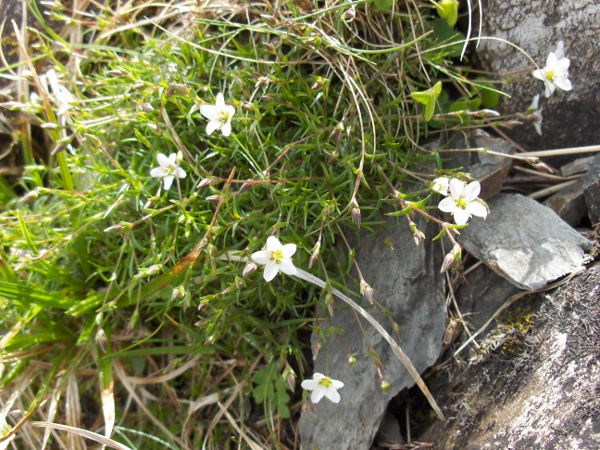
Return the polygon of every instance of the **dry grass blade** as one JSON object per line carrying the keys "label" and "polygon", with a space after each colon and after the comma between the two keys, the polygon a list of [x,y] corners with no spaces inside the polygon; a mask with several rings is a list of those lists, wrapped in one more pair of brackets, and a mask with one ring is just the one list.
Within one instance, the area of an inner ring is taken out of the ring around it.
{"label": "dry grass blade", "polygon": [[28,424],[34,427],[48,428],[58,430],[65,431],[76,435],[81,438],[86,438],[94,441],[111,448],[118,450],[132,450],[131,448],[115,441],[107,438],[97,433],[87,430],[75,427],[48,422],[35,421]]}

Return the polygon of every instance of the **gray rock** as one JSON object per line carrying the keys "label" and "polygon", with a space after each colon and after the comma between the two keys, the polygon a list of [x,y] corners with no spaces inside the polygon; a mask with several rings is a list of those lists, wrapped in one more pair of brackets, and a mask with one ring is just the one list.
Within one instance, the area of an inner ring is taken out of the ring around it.
{"label": "gray rock", "polygon": [[[299,425],[303,450],[367,449],[373,440],[391,398],[404,388],[414,386],[414,381],[383,339],[369,324],[361,320],[362,331],[353,312],[345,308],[337,308],[331,322],[332,326],[343,330],[340,337],[346,347],[333,335],[325,342],[313,369],[346,383],[340,391],[342,399],[339,404],[333,404],[326,399],[313,406],[315,416],[303,411]],[[404,222],[393,228],[396,218],[387,218],[388,229],[383,233],[362,239],[356,248],[356,257],[365,279],[373,287],[375,299],[390,311],[392,319],[399,325],[401,340],[400,345],[420,373],[434,363],[440,354],[445,327],[446,313],[442,292],[442,278],[439,274],[440,261],[437,244],[430,241],[437,229],[431,224],[425,225],[423,221],[418,224],[428,237],[419,247],[415,246],[412,234]],[[369,352],[369,344],[375,350],[381,361],[383,378],[391,384],[391,389],[385,392],[380,388],[381,383]],[[368,311],[394,336],[390,322],[377,307],[369,307]],[[355,354],[357,362],[352,367],[347,364],[348,352]],[[327,320],[322,320],[319,324],[327,334]],[[319,317],[329,317],[323,310]],[[336,306],[342,306],[341,301],[336,301]],[[369,306],[364,298],[361,304]],[[386,246],[386,239],[393,248]]]}
{"label": "gray rock", "polygon": [[560,170],[562,176],[566,177],[580,173],[587,172],[590,168],[594,159],[594,155],[589,157],[577,159],[574,161],[561,167]]}
{"label": "gray rock", "polygon": [[[451,159],[443,164],[445,169],[459,168],[470,173],[473,179],[480,181],[482,187],[481,198],[485,200],[492,197],[499,192],[512,166],[512,159],[492,155],[488,153],[470,152],[451,153]],[[477,133],[470,133],[466,139],[463,133],[455,133],[451,138],[447,147],[451,149],[485,148],[489,151],[511,155],[515,153],[517,147],[505,140],[491,137],[482,130]]]}
{"label": "gray rock", "polygon": [[544,205],[549,207],[553,210],[568,224],[574,227],[580,224],[582,219],[587,215],[587,208],[584,196],[583,187],[583,180],[578,180],[577,182],[563,189],[550,197],[543,202]]}
{"label": "gray rock", "polygon": [[536,290],[555,280],[580,268],[584,258],[584,248],[590,248],[590,243],[567,224],[552,210],[527,197],[516,194],[501,194],[488,202],[491,211],[486,221],[475,218],[471,220],[469,226],[461,230],[458,239],[465,249],[516,286],[528,290]]}
{"label": "gray rock", "polygon": [[457,303],[462,314],[475,331],[480,329],[509,298],[521,291],[521,290],[494,272],[485,265],[482,265],[476,269],[465,277],[466,281],[459,288],[456,294]]}
{"label": "gray rock", "polygon": [[459,449],[496,450],[596,450],[600,448],[600,327],[600,267],[596,265],[583,274],[569,281],[552,294],[541,294],[533,301],[521,300],[509,312],[511,318],[493,330],[490,338],[480,342],[481,347],[470,360],[467,369],[464,364],[448,368],[428,382],[443,409],[453,412],[449,423],[436,422],[419,440],[436,444],[434,449],[445,450]]}
{"label": "gray rock", "polygon": [[[543,69],[550,51],[555,51],[558,40],[564,41],[565,56],[570,59],[569,77],[574,88],[568,92],[557,90],[550,99],[540,98],[540,105],[543,109],[543,136],[539,136],[530,124],[505,131],[511,138],[533,150],[594,145],[600,142],[600,129],[597,115],[592,112],[597,111],[600,100],[600,60],[597,56],[600,52],[600,2],[587,0],[486,0],[483,7],[483,35],[504,39],[524,50]],[[507,74],[506,80],[512,81],[516,78],[524,82],[509,82],[499,87],[511,97],[503,97],[497,109],[502,113],[525,112],[534,95],[542,93],[544,89],[542,82],[533,78],[530,74],[535,68],[529,59],[514,47],[499,41],[483,39],[478,47],[477,52],[486,70],[496,73]]]}
{"label": "gray rock", "polygon": [[585,200],[588,210],[588,215],[592,224],[596,224],[600,219],[600,153],[595,158],[583,181],[583,188]]}

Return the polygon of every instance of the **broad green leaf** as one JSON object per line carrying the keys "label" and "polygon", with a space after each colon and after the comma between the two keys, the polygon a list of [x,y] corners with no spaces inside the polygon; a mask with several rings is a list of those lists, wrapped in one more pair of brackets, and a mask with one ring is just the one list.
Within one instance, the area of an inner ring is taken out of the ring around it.
{"label": "broad green leaf", "polygon": [[428,121],[432,118],[434,112],[436,100],[440,95],[442,91],[442,82],[437,82],[433,87],[425,91],[419,92],[416,91],[411,93],[412,98],[421,104],[425,105],[425,120]]}

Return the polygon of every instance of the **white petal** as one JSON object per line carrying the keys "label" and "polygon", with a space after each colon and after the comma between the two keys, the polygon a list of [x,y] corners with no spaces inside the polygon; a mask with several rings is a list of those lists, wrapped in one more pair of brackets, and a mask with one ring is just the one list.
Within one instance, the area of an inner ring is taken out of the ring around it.
{"label": "white petal", "polygon": [[208,135],[211,135],[214,131],[218,129],[222,126],[220,122],[216,119],[212,119],[207,125],[206,131]]}
{"label": "white petal", "polygon": [[151,177],[163,177],[167,175],[169,173],[168,172],[165,168],[161,167],[157,167],[159,168],[153,168],[150,172]]}
{"label": "white petal", "polygon": [[269,236],[266,242],[266,246],[267,250],[273,252],[273,251],[277,251],[282,249],[282,246],[280,242],[277,237],[273,236]]}
{"label": "white petal", "polygon": [[478,197],[481,191],[481,186],[479,182],[477,181],[473,181],[467,185],[463,192],[463,198],[467,201],[471,201]]}
{"label": "white petal", "polygon": [[281,247],[282,254],[283,252],[284,257],[289,258],[294,255],[297,249],[297,248],[296,244],[286,244]]}
{"label": "white petal", "polygon": [[555,73],[559,76],[561,76],[567,74],[570,64],[570,60],[566,58],[563,58],[557,62],[555,69]]}
{"label": "white petal", "polygon": [[275,278],[279,271],[280,265],[278,264],[274,261],[270,261],[266,264],[265,269],[263,274],[265,281],[269,282]]}
{"label": "white petal", "polygon": [[169,190],[173,182],[174,178],[174,176],[172,175],[167,175],[169,176],[165,176],[163,180],[165,190]]}
{"label": "white petal", "polygon": [[228,122],[221,126],[221,131],[223,135],[223,136],[228,137],[231,133],[232,129],[230,121],[228,121]]}
{"label": "white petal", "polygon": [[180,167],[178,167],[174,174],[175,175],[179,178],[186,178],[187,175],[185,171]]}
{"label": "white petal", "polygon": [[285,259],[281,262],[280,266],[280,270],[284,273],[288,275],[295,275],[297,274],[297,270],[293,263],[290,259]]}
{"label": "white petal", "polygon": [[533,110],[537,110],[539,107],[539,94],[536,94],[533,98],[530,106],[529,109]]}
{"label": "white petal", "polygon": [[449,179],[445,177],[440,177],[433,180],[431,187],[432,190],[443,195],[447,196],[448,194],[449,183]]}
{"label": "white petal", "polygon": [[327,388],[326,387],[325,395],[331,402],[335,403],[339,403],[341,399],[341,397],[333,385],[332,385]]}
{"label": "white petal", "polygon": [[456,178],[452,178],[454,179],[451,179],[449,184],[452,197],[455,199],[461,197],[462,193],[465,188],[465,183],[460,180]]}
{"label": "white petal", "polygon": [[326,377],[322,374],[317,372],[315,374],[314,372],[313,379],[317,382],[321,382],[319,381]]}
{"label": "white petal", "polygon": [[334,380],[332,379],[331,381],[333,386],[337,389],[344,387],[344,383],[338,380]]}
{"label": "white petal", "polygon": [[225,110],[229,119],[230,121],[231,119],[235,113],[235,108],[231,105],[227,105],[226,107],[225,105]]}
{"label": "white petal", "polygon": [[217,107],[220,111],[221,110],[225,109],[225,106],[224,97],[222,93],[218,93],[216,99],[216,109]]}
{"label": "white petal", "polygon": [[171,164],[170,159],[165,155],[161,153],[158,153],[157,156],[157,161],[161,167],[165,168],[170,166]]}
{"label": "white petal", "polygon": [[568,91],[572,89],[572,85],[569,79],[565,77],[556,77],[553,81],[554,85],[563,90]]}
{"label": "white petal", "polygon": [[213,105],[201,105],[200,108],[200,113],[209,120],[213,120],[217,118],[219,114],[218,113],[218,109]]}
{"label": "white petal", "polygon": [[448,197],[444,199],[439,203],[438,207],[441,211],[450,213],[454,212],[457,208],[456,202],[452,197]]}
{"label": "white petal", "polygon": [[545,79],[545,72],[543,69],[539,69],[532,72],[532,76],[540,80],[544,81]]}
{"label": "white petal", "polygon": [[311,401],[316,404],[317,403],[325,396],[325,389],[319,388],[315,389],[314,389],[311,394]]}
{"label": "white petal", "polygon": [[542,136],[542,132],[541,123],[538,121],[534,122],[533,121],[533,125],[537,133],[541,136]]}
{"label": "white petal", "polygon": [[475,216],[479,217],[486,218],[488,214],[488,211],[486,207],[482,203],[475,201],[468,203],[466,208],[468,213]]}
{"label": "white petal", "polygon": [[303,389],[312,391],[313,390],[318,386],[318,382],[312,379],[308,379],[303,381],[302,380],[301,386]]}
{"label": "white petal", "polygon": [[263,265],[267,264],[270,261],[271,257],[271,252],[263,251],[259,251],[254,253],[251,255],[252,260],[257,263]]}
{"label": "white petal", "polygon": [[470,217],[470,213],[465,210],[458,208],[454,211],[453,215],[455,222],[458,225],[463,225],[467,223]]}
{"label": "white petal", "polygon": [[549,69],[554,69],[554,68],[558,62],[558,59],[556,55],[552,52],[550,52],[547,59],[546,64],[546,68]]}

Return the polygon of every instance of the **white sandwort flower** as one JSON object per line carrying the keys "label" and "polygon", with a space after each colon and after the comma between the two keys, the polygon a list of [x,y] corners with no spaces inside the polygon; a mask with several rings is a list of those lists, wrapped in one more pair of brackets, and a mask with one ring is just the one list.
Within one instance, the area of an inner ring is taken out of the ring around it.
{"label": "white sandwort flower", "polygon": [[235,112],[235,108],[233,106],[225,104],[223,94],[218,92],[215,105],[204,105],[200,106],[200,113],[209,120],[206,130],[207,134],[210,135],[216,130],[220,129],[224,136],[229,136],[231,132],[231,120]]}
{"label": "white sandwort flower", "polygon": [[543,119],[542,116],[542,110],[539,106],[539,93],[533,97],[532,102],[526,112],[527,115],[532,116],[533,120],[533,125],[537,133],[541,136],[542,132],[541,124]]}
{"label": "white sandwort flower", "polygon": [[150,176],[157,178],[163,178],[163,181],[165,190],[169,190],[175,177],[184,178],[187,176],[186,172],[179,166],[180,158],[177,154],[173,153],[168,157],[160,152],[157,156],[157,160],[159,164],[159,167],[151,169]]}
{"label": "white sandwort flower", "polygon": [[77,102],[74,96],[70,93],[68,89],[59,83],[57,75],[54,69],[50,69],[46,74],[47,79],[51,89],[54,98],[59,107],[57,114],[58,116],[62,115],[70,109],[72,108],[73,104]]}
{"label": "white sandwort flower", "polygon": [[477,216],[485,219],[488,213],[487,205],[481,200],[477,198],[481,190],[480,182],[474,181],[467,185],[459,179],[454,178],[449,182],[450,190],[450,195],[439,203],[438,208],[453,215],[456,224],[463,225],[467,223],[471,216]]}
{"label": "white sandwort flower", "polygon": [[340,394],[336,391],[344,386],[343,382],[330,378],[320,373],[315,373],[312,379],[304,380],[301,384],[302,388],[311,392],[311,402],[317,404],[323,397],[327,397],[332,403],[339,403],[341,399]]}
{"label": "white sandwort flower", "polygon": [[435,179],[434,179],[431,185],[431,190],[432,190],[445,196],[447,196],[449,192],[449,184],[450,180],[446,177],[440,177]]}
{"label": "white sandwort flower", "polygon": [[568,71],[570,64],[570,60],[564,57],[564,45],[562,41],[559,41],[556,52],[550,52],[544,68],[533,71],[532,75],[545,83],[545,96],[548,97],[555,91],[556,87],[562,90],[568,91],[572,89],[572,85],[568,77]]}
{"label": "white sandwort flower", "polygon": [[295,244],[288,244],[282,245],[276,237],[270,236],[267,240],[265,249],[254,253],[251,256],[252,260],[257,263],[266,266],[263,275],[266,282],[273,280],[280,270],[287,275],[296,275],[297,271],[291,258],[296,251],[297,247]]}

